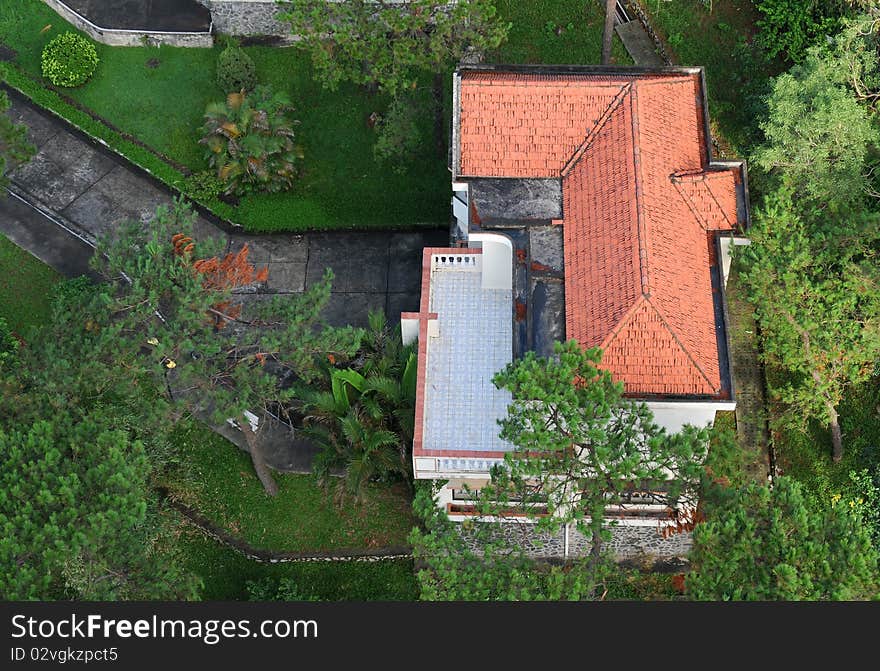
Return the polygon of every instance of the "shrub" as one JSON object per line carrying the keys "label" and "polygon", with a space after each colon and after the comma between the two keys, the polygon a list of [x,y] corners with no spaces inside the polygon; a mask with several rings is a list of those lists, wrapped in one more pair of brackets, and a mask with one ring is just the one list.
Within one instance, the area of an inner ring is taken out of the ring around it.
{"label": "shrub", "polygon": [[19,342],[4,318],[0,315],[0,370],[9,366],[11,366],[17,354],[19,347]]}
{"label": "shrub", "polygon": [[809,47],[818,43],[823,35],[833,34],[838,26],[838,15],[832,3],[826,3],[819,0],[758,0],[755,4],[762,17],[756,24],[760,30],[759,37],[771,58],[781,54],[791,61],[797,63],[803,60]]}
{"label": "shrub", "polygon": [[218,56],[216,75],[218,84],[224,93],[246,91],[252,91],[256,83],[256,70],[254,62],[246,52],[240,48],[228,45]]}
{"label": "shrub", "polygon": [[377,160],[393,165],[393,171],[403,174],[408,168],[407,162],[412,160],[422,146],[424,134],[419,126],[420,120],[426,116],[427,108],[421,100],[411,93],[404,93],[396,96],[391,102],[386,113],[377,124],[377,136],[373,154]]}
{"label": "shrub", "polygon": [[43,76],[56,86],[65,87],[74,87],[84,84],[93,74],[99,61],[96,49],[93,43],[84,37],[72,32],[66,32],[57,36],[47,43],[42,52],[41,61]]}
{"label": "shrub", "polygon": [[225,185],[211,170],[204,170],[193,174],[186,178],[184,189],[184,194],[191,199],[201,203],[210,202],[217,198],[223,193]]}
{"label": "shrub", "polygon": [[293,126],[299,122],[288,118],[288,113],[294,108],[282,94],[272,92],[268,86],[259,86],[250,94],[230,93],[224,102],[210,104],[206,109],[201,142],[207,148],[206,159],[226,186],[225,193],[239,195],[259,190],[277,192],[292,188],[298,173],[298,164],[303,156],[301,148],[296,145]]}

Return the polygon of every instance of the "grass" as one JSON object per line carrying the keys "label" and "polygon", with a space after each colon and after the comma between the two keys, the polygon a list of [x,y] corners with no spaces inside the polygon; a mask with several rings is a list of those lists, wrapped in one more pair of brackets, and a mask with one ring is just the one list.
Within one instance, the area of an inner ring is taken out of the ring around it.
{"label": "grass", "polygon": [[[596,64],[601,61],[602,37],[604,22],[604,7],[594,0],[495,0],[500,19],[512,23],[508,39],[489,60],[501,63],[570,64]],[[633,62],[615,33],[612,49],[612,63],[627,65]]]}
{"label": "grass", "polygon": [[265,564],[249,560],[196,531],[185,527],[180,539],[184,565],[203,580],[202,598],[206,600],[244,600],[248,598],[247,581],[278,580],[284,578],[293,580],[304,597],[328,601],[417,600],[419,592],[411,560],[400,560],[376,562],[336,562]]}
{"label": "grass", "polygon": [[202,425],[192,422],[175,432],[175,443],[182,458],[192,466],[187,478],[171,482],[170,486],[180,499],[193,506],[216,523],[255,547],[280,551],[319,550],[350,547],[372,548],[390,545],[406,545],[406,538],[414,524],[409,496],[405,492],[377,485],[370,488],[364,501],[356,505],[351,499],[338,506],[333,501],[332,493],[325,492],[310,475],[274,474],[280,491],[273,499],[264,493],[247,455],[223,438],[209,431]]}
{"label": "grass", "polygon": [[37,328],[49,318],[50,307],[47,297],[51,286],[63,279],[57,272],[14,244],[0,234],[0,317],[5,318],[11,329],[24,336],[31,328]]}
{"label": "grass", "polygon": [[[283,194],[247,196],[234,208],[221,208],[219,213],[253,231],[383,228],[435,225],[448,219],[448,176],[445,158],[436,156],[430,138],[430,128],[425,124],[425,150],[399,173],[376,162],[372,150],[376,132],[366,124],[371,111],[383,111],[386,101],[380,97],[367,95],[358,87],[346,86],[333,93],[313,80],[309,58],[292,48],[246,47],[257,66],[258,80],[286,92],[297,108],[298,138],[306,153],[304,173],[295,189]],[[152,148],[194,171],[208,167],[196,139],[206,104],[224,98],[214,79],[215,64],[220,48],[129,47],[116,48],[98,44],[100,63],[94,77],[81,87],[63,92],[120,130],[132,135]],[[44,44],[57,34],[73,28],[38,0],[6,0],[0,8],[0,39],[18,51],[15,65],[32,78],[40,78],[40,53]]]}
{"label": "grass", "polygon": [[[298,137],[306,153],[304,172],[297,186],[287,193],[250,195],[233,207],[216,200],[205,204],[214,212],[253,231],[394,228],[444,224],[449,216],[448,175],[445,157],[438,157],[433,147],[431,123],[427,118],[420,131],[425,149],[398,172],[376,162],[372,151],[376,133],[366,122],[372,112],[382,112],[388,101],[348,85],[332,93],[314,81],[309,58],[293,48],[245,47],[257,66],[258,80],[286,92],[297,107]],[[62,92],[122,132],[128,134],[193,172],[207,168],[197,140],[205,105],[224,96],[214,81],[214,65],[220,48],[206,49],[163,47],[112,47],[98,44],[100,62],[94,77],[83,86]],[[514,24],[508,41],[492,58],[510,63],[597,63],[600,57],[603,9],[596,3],[573,0],[550,2],[498,2],[500,17]],[[172,186],[182,188],[182,175],[149,152],[77,111],[50,91],[40,90],[40,51],[53,36],[73,28],[39,0],[5,0],[0,7],[0,40],[17,50],[15,85],[40,103],[71,119],[85,131],[104,140]],[[617,63],[631,62],[617,37],[613,55]]]}
{"label": "grass", "polygon": [[[291,474],[274,474],[280,490],[275,499],[265,495],[247,455],[224,439],[192,421],[175,431],[174,439],[180,455],[189,465],[187,475],[174,477],[167,483],[175,494],[218,524],[255,547],[279,551],[315,550],[349,547],[376,547],[393,544],[404,545],[414,523],[409,498],[396,490],[374,486],[363,503],[355,505],[351,500],[341,506],[335,505],[330,494],[322,490],[311,476]],[[418,589],[411,561],[286,563],[282,564],[264,564],[247,559],[183,522],[179,543],[185,566],[201,578],[204,584],[202,597],[211,600],[234,600],[247,599],[247,581],[292,579],[303,596],[320,600],[413,600],[418,598]]]}
{"label": "grass", "polygon": [[781,69],[781,63],[767,61],[754,44],[755,25],[758,15],[751,0],[715,0],[710,14],[700,0],[642,0],[642,6],[647,10],[653,25],[665,40],[667,46],[677,64],[705,66],[710,114],[717,131],[731,144],[729,148],[722,142],[722,152],[743,155],[758,140],[757,121],[764,116],[763,98],[771,77]]}

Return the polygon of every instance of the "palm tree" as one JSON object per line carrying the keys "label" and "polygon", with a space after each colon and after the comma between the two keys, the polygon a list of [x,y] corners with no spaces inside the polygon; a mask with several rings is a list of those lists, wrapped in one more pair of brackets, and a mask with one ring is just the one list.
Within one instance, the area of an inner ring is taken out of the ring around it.
{"label": "palm tree", "polygon": [[341,471],[340,492],[362,496],[368,483],[375,480],[402,480],[410,484],[412,477],[410,450],[413,436],[416,364],[413,348],[403,346],[398,328],[390,329],[382,312],[371,312],[369,319],[369,328],[364,337],[361,352],[353,360],[354,367],[343,369],[328,366],[324,388],[303,392],[304,432],[322,447],[322,453],[315,459],[314,469],[320,480],[327,485],[330,475]]}
{"label": "palm tree", "polygon": [[292,187],[298,172],[298,163],[303,157],[302,149],[294,142],[295,134],[293,127],[298,121],[290,120],[287,115],[293,108],[285,97],[262,85],[249,94],[244,92],[230,93],[224,102],[212,103],[207,106],[202,130],[203,136],[199,143],[207,146],[206,159],[226,186],[226,193],[242,195],[255,187],[275,193]]}

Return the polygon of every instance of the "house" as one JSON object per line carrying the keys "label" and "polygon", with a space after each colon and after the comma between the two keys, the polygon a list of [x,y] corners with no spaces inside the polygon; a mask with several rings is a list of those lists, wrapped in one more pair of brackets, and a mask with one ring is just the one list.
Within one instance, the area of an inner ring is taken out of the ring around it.
{"label": "house", "polygon": [[[703,71],[699,68],[550,67],[477,65],[460,67],[455,73],[451,162],[454,247],[424,249],[420,311],[401,315],[405,341],[418,340],[419,360],[413,457],[415,478],[449,480],[438,497],[453,518],[467,513],[468,492],[486,482],[490,469],[512,447],[499,439],[497,420],[505,415],[510,396],[492,385],[492,375],[526,350],[549,353],[553,341],[574,338],[585,347],[603,348],[602,366],[624,383],[626,395],[647,402],[657,423],[674,433],[685,424],[704,425],[713,421],[717,411],[735,409],[723,291],[729,268],[729,248],[748,225],[746,168],[742,161],[713,161]],[[628,523],[657,526],[648,516]]]}

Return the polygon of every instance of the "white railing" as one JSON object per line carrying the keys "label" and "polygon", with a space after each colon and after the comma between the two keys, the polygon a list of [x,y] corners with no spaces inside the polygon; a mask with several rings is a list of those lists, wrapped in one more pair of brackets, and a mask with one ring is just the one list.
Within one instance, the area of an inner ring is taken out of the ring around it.
{"label": "white railing", "polygon": [[450,252],[451,253],[432,254],[431,266],[433,271],[442,270],[469,271],[477,272],[482,270],[482,259],[480,254],[457,254]]}

